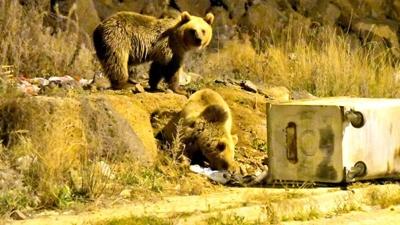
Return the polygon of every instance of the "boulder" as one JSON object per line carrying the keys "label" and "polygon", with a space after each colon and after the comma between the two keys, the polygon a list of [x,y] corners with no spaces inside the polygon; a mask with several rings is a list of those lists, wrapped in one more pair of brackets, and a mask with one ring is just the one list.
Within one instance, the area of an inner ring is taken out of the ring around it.
{"label": "boulder", "polygon": [[119,11],[126,11],[141,12],[147,2],[145,1],[123,1],[103,0],[93,0],[99,17],[102,20]]}
{"label": "boulder", "polygon": [[235,1],[224,1],[228,9],[230,18],[236,23],[238,22],[243,15],[245,15],[248,2],[250,1],[246,0],[237,0]]}
{"label": "boulder", "polygon": [[94,3],[93,0],[77,0],[77,7],[76,11],[79,23],[80,28],[82,29],[89,34],[93,34],[92,33],[96,26],[100,23],[100,19],[99,17]]}
{"label": "boulder", "polygon": [[314,20],[315,20],[322,24],[327,25],[331,25],[331,26],[335,25],[341,14],[341,11],[339,7],[326,1],[320,1],[318,5],[317,4],[315,8],[313,8],[311,13],[310,13]]}
{"label": "boulder", "polygon": [[282,22],[286,19],[283,13],[279,11],[278,5],[274,2],[268,2],[261,2],[258,4],[253,5],[248,9],[246,13],[241,19],[239,23],[242,27],[247,29],[252,33],[257,33],[258,35],[262,35],[269,34],[271,31],[282,28],[283,24]]}
{"label": "boulder", "polygon": [[399,39],[397,33],[399,28],[396,22],[387,20],[362,19],[354,21],[351,26],[351,29],[355,32],[360,35],[361,38],[365,41],[373,41],[382,42],[388,45],[391,49],[393,54],[395,54],[398,58],[400,55],[398,52],[399,46]]}
{"label": "boulder", "polygon": [[390,17],[398,21],[400,21],[400,0],[393,0],[392,2],[392,6],[389,8],[391,8]]}
{"label": "boulder", "polygon": [[170,11],[168,10],[169,2],[169,0],[153,0],[149,1],[146,1],[146,3],[143,7],[143,8],[140,12],[140,13],[154,16],[158,18],[167,13],[172,11]]}
{"label": "boulder", "polygon": [[286,87],[280,86],[275,86],[277,87],[273,87],[267,88],[259,92],[261,93],[265,96],[272,100],[283,101],[289,101],[290,99],[290,92]]}
{"label": "boulder", "polygon": [[[2,143],[12,149],[18,149],[18,146],[26,145],[27,154],[32,153],[40,156],[39,160],[55,159],[60,160],[56,165],[63,166],[74,165],[83,157],[88,157],[93,160],[99,158],[107,160],[114,160],[122,157],[126,157],[134,159],[140,164],[145,165],[150,165],[154,160],[155,156],[145,146],[126,119],[115,110],[106,98],[102,97],[62,98],[37,96],[38,97],[15,98],[1,101],[0,106],[0,130]],[[60,157],[53,157],[57,155]]]}
{"label": "boulder", "polygon": [[185,0],[175,0],[175,2],[178,7],[180,11],[187,11],[191,14],[197,16],[204,16],[210,8],[211,6],[211,4],[209,0],[193,0],[189,1]]}
{"label": "boulder", "polygon": [[236,34],[236,23],[230,18],[230,14],[228,11],[221,7],[212,7],[210,11],[214,14],[215,18],[213,25],[213,37],[210,44],[209,48],[217,48],[215,49],[221,48],[226,41],[231,40]]}

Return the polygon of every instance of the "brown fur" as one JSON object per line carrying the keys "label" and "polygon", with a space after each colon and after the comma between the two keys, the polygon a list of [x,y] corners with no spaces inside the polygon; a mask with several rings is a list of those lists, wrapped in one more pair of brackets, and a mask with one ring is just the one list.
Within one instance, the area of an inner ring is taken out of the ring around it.
{"label": "brown fur", "polygon": [[132,65],[137,65],[146,62],[152,61],[149,73],[149,85],[152,90],[156,90],[159,82],[164,78],[168,84],[170,89],[178,93],[183,93],[179,86],[179,75],[186,53],[193,49],[200,49],[206,47],[210,42],[212,35],[211,25],[213,21],[213,15],[209,13],[204,18],[188,15],[190,14],[184,11],[179,19],[160,19],[131,12],[120,12],[108,18],[98,25],[93,34],[93,40],[97,55],[101,63],[105,73],[111,82],[111,86],[115,89],[120,89],[126,86],[129,78],[128,67]]}
{"label": "brown fur", "polygon": [[185,147],[184,152],[194,163],[202,164],[204,161],[209,163],[210,167],[216,169],[226,169],[232,171],[238,170],[234,158],[234,151],[237,140],[237,136],[231,134],[232,124],[232,117],[229,107],[220,95],[211,89],[203,89],[191,95],[188,102],[184,107],[178,116],[177,116],[164,128],[163,133],[164,138],[168,141],[172,141],[177,134],[177,126],[181,126],[182,140]]}

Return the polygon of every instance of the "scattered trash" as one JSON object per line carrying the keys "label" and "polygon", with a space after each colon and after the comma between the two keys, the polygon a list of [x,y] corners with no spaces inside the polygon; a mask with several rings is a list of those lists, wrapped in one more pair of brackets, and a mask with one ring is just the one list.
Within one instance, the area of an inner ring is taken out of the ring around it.
{"label": "scattered trash", "polygon": [[53,76],[47,79],[42,77],[30,78],[26,78],[21,76],[14,78],[16,82],[17,88],[19,91],[29,96],[34,96],[39,94],[43,90],[47,88],[52,88],[57,87],[66,89],[70,89],[80,87],[86,87],[90,85],[93,81],[92,79],[80,79],[79,81],[70,76],[66,75],[61,77]]}
{"label": "scattered trash", "polygon": [[254,186],[263,183],[266,179],[268,175],[268,168],[265,166],[263,170],[257,172],[253,175],[245,175],[245,176],[237,174],[232,174],[227,171],[212,170],[211,168],[206,167],[202,167],[196,164],[197,165],[191,165],[189,168],[191,171],[205,176],[212,180],[225,185],[232,186],[238,186],[243,187]]}
{"label": "scattered trash", "polygon": [[20,80],[20,81],[17,85],[17,89],[23,93],[33,96],[34,95],[38,95],[39,92],[41,88],[36,85],[32,84],[29,82],[25,80]]}
{"label": "scattered trash", "polygon": [[80,79],[79,82],[80,86],[85,87],[90,85],[93,81],[93,79]]}
{"label": "scattered trash", "polygon": [[100,173],[104,176],[110,179],[114,179],[115,177],[114,172],[113,174],[112,170],[108,164],[103,161],[101,161],[97,163],[97,167],[98,167]]}
{"label": "scattered trash", "polygon": [[33,164],[37,162],[37,157],[33,155],[25,155],[20,157],[15,160],[15,167],[17,170],[25,172],[30,170]]}
{"label": "scattered trash", "polygon": [[75,79],[70,76],[66,75],[61,77],[55,76],[51,76],[53,77],[48,78],[49,82],[62,83],[73,81],[75,81]]}
{"label": "scattered trash", "polygon": [[197,165],[191,165],[189,168],[191,171],[196,173],[204,175],[212,180],[222,184],[226,184],[229,180],[231,175],[230,174],[229,172],[225,171],[212,170],[211,168],[206,167],[202,167],[196,164]]}

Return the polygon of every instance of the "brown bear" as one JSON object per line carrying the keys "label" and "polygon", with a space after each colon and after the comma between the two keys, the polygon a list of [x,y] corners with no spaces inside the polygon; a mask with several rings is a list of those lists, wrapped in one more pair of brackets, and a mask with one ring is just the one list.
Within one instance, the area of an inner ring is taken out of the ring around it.
{"label": "brown bear", "polygon": [[186,53],[191,50],[202,49],[210,43],[212,36],[212,25],[214,18],[213,14],[209,13],[203,18],[195,16],[191,16],[188,12],[181,13],[180,17],[175,19],[158,19],[153,17],[131,12],[119,12],[101,22],[96,28],[93,34],[93,41],[97,56],[101,63],[105,73],[111,83],[111,87],[115,89],[127,88],[129,76],[128,67],[130,66],[152,61],[149,72],[149,82],[150,90],[157,90],[158,83],[164,78],[170,89],[177,93],[183,94],[186,92],[179,85],[179,74],[181,70]]}
{"label": "brown bear", "polygon": [[187,103],[179,114],[168,123],[162,131],[162,137],[168,142],[172,142],[179,134],[184,146],[184,154],[190,159],[192,164],[198,164],[203,165],[206,161],[212,169],[226,170],[236,173],[237,167],[234,157],[234,149],[239,137],[232,135],[232,119],[231,112],[227,104],[221,96],[216,92],[210,89],[203,89],[192,94]]}

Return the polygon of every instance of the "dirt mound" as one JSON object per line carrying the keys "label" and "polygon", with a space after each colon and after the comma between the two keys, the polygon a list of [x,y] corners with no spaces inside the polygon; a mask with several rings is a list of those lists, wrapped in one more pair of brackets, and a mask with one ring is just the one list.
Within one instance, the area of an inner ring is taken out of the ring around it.
{"label": "dirt mound", "polygon": [[[37,97],[9,99],[2,102],[0,110],[0,130],[2,143],[9,148],[12,148],[22,144],[28,140],[35,152],[45,156],[47,153],[60,154],[61,160],[71,160],[71,163],[79,158],[80,155],[87,152],[91,155],[95,154],[98,156],[114,159],[116,157],[129,155],[137,159],[144,164],[154,161],[153,155],[147,153],[143,144],[134,131],[123,117],[118,114],[104,98],[60,98],[39,96]],[[24,155],[23,151],[19,154]]]}

